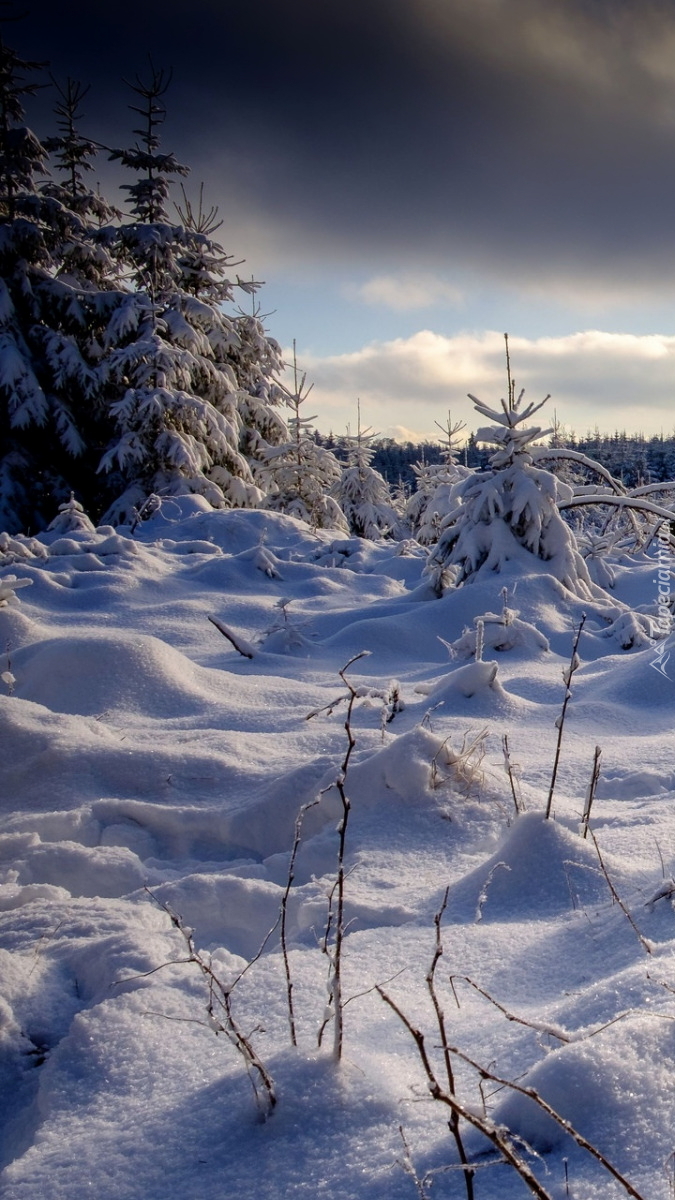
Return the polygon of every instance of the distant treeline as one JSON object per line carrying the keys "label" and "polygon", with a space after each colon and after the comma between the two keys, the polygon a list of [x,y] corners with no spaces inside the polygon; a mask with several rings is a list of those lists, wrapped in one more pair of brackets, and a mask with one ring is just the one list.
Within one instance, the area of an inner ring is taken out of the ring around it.
{"label": "distant treeline", "polygon": [[[612,435],[604,435],[596,432],[583,438],[559,433],[550,443],[579,451],[606,467],[628,487],[636,487],[646,483],[667,481],[675,478],[675,434],[647,438],[643,435],[629,435],[617,432]],[[441,462],[442,458],[442,445],[428,442],[417,444],[410,442],[400,444],[388,439],[377,441],[372,464],[385,478],[391,486],[401,484],[411,492],[415,490],[415,476],[411,466],[423,460],[429,463]],[[487,465],[491,450],[477,446],[473,433],[460,453],[460,461],[471,467],[481,467]]]}

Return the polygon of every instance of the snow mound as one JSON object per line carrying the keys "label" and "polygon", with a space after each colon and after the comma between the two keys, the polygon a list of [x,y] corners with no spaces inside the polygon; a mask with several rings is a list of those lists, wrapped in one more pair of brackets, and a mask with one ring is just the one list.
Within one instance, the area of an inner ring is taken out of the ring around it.
{"label": "snow mound", "polygon": [[434,798],[432,764],[443,747],[443,739],[419,726],[393,739],[388,744],[363,762],[357,764],[350,770],[349,793],[356,804],[371,806],[378,796],[384,799],[388,793],[407,804],[418,805],[427,803]]}
{"label": "snow mound", "polygon": [[462,701],[476,698],[485,701],[503,700],[507,697],[498,679],[498,663],[479,661],[460,667],[432,682],[416,684],[415,691],[428,697],[433,705],[444,704],[452,711],[462,705]]}
{"label": "snow mound", "polygon": [[[617,709],[632,712],[635,708],[652,710],[652,718],[656,719],[659,712],[670,720],[675,703],[675,665],[666,664],[665,670],[661,669],[663,665],[653,646],[619,662],[614,655],[590,666],[582,666],[575,678],[575,703],[586,708],[589,714],[593,714],[595,705],[604,704],[613,712],[615,722]],[[669,669],[672,675],[671,679],[667,673]]]}
{"label": "snow mound", "polygon": [[[526,1087],[532,1087],[558,1113],[571,1122],[575,1129],[600,1149],[619,1169],[630,1173],[630,1163],[649,1146],[650,1154],[665,1161],[671,1150],[671,1131],[668,1118],[675,1100],[675,1062],[671,1035],[662,1027],[670,1022],[660,1022],[645,1014],[619,1023],[610,1032],[554,1050],[519,1082]],[[568,1150],[572,1142],[559,1125],[530,1098],[513,1093],[497,1107],[494,1119],[522,1137],[536,1150],[544,1153],[563,1142]]]}
{"label": "snow mound", "polygon": [[13,671],[17,680],[15,696],[43,705],[55,712],[94,716],[110,709],[124,709],[158,718],[166,718],[197,713],[207,706],[214,690],[209,676],[218,678],[216,673],[197,667],[178,651],[152,636],[110,630],[105,636],[89,635],[49,639],[20,649],[13,657]]}
{"label": "snow mound", "polygon": [[[30,845],[25,847],[21,856],[16,857],[9,878],[9,890],[6,899],[13,899],[15,888],[23,889],[30,885],[48,885],[73,896],[86,897],[114,897],[124,895],[136,890],[148,881],[148,873],[134,853],[126,847],[84,847],[78,843],[54,842],[45,844],[35,835]],[[10,907],[3,903],[3,889],[0,885],[0,907]],[[24,892],[30,900],[32,894]]]}
{"label": "snow mound", "polygon": [[672,773],[664,774],[646,769],[640,771],[624,773],[611,772],[605,773],[600,777],[596,793],[599,798],[609,798],[619,800],[630,800],[654,796],[663,795],[673,790],[675,783],[675,777]]}
{"label": "snow mound", "polygon": [[[176,883],[163,884],[152,891],[160,903],[167,904],[194,931],[197,944],[201,947],[224,947],[232,953],[248,960],[255,955],[278,920],[282,891],[281,887],[264,880],[202,874],[188,875]],[[278,944],[278,933],[270,944],[276,948]]]}
{"label": "snow mound", "polygon": [[579,903],[588,904],[607,898],[606,885],[599,875],[597,857],[592,845],[554,820],[545,820],[540,812],[527,812],[517,818],[497,851],[484,863],[451,887],[449,894],[449,912],[455,920],[507,921],[512,920],[541,920],[572,911]]}
{"label": "snow mound", "polygon": [[[522,620],[514,613],[510,613],[506,616],[488,612],[474,619],[474,626],[480,620],[483,624],[483,635],[485,649],[500,653],[517,650],[528,657],[537,657],[549,650],[550,646],[548,639],[532,624]],[[457,657],[467,659],[475,657],[477,642],[477,628],[465,630],[461,637],[450,644],[450,648]]]}

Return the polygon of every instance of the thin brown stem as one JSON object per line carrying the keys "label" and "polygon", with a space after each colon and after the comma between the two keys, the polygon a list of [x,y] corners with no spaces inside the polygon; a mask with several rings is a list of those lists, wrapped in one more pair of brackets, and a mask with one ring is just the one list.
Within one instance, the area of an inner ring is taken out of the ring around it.
{"label": "thin brown stem", "polygon": [[601,747],[597,746],[595,748],[593,765],[591,778],[587,794],[584,810],[582,817],[582,836],[584,840],[587,838],[591,811],[596,792],[600,774],[601,756],[602,754]]}
{"label": "thin brown stem", "polygon": [[286,984],[288,1013],[291,1039],[292,1045],[297,1047],[297,1041],[293,997],[293,984],[291,975],[287,944],[287,910],[290,893],[295,876],[295,863],[301,840],[301,832],[303,820],[307,811],[318,804],[320,800],[316,799],[301,807],[296,819],[294,833],[294,840],[289,863],[289,867],[286,886],[282,897],[280,913],[280,937]]}
{"label": "thin brown stem", "polygon": [[568,1043],[573,1040],[570,1035],[560,1029],[545,1023],[532,1022],[511,1012],[488,992],[468,976],[453,976],[453,981],[460,980],[466,983],[487,1000],[504,1015],[507,1020],[531,1029],[538,1033],[551,1035],[563,1043]]}
{"label": "thin brown stem", "polygon": [[[454,1073],[448,1043],[444,1012],[435,985],[435,977],[437,966],[444,952],[441,935],[441,923],[447,904],[449,890],[446,886],[441,906],[433,918],[436,933],[434,955],[426,979],[427,986],[435,1012],[440,1036],[448,1090],[449,1095],[455,1093]],[[464,1177],[467,1200],[474,1200],[473,1180],[475,1172],[469,1165],[462,1137],[457,1111],[453,1107],[448,1123],[449,1129],[456,1146],[458,1155],[464,1169]]]}
{"label": "thin brown stem", "polygon": [[575,636],[569,667],[563,673],[563,679],[565,683],[565,694],[561,714],[557,722],[558,734],[551,780],[545,814],[546,819],[550,818],[552,804],[560,756],[563,732],[568,703],[571,697],[571,679],[580,664],[577,652],[581,635],[586,619],[586,613],[583,613]]}
{"label": "thin brown stem", "polygon": [[416,1046],[427,1080],[428,1089],[433,1099],[445,1104],[451,1111],[481,1132],[497,1149],[507,1163],[513,1167],[529,1188],[530,1192],[540,1200],[553,1200],[551,1195],[535,1176],[529,1165],[515,1149],[502,1128],[496,1125],[488,1118],[482,1117],[471,1107],[465,1106],[454,1093],[445,1090],[440,1084],[431,1065],[427,1052],[424,1035],[409,1019],[392,998],[378,986],[376,990],[383,1000],[402,1022],[410,1034]]}
{"label": "thin brown stem", "polygon": [[618,892],[610,877],[603,859],[597,839],[593,831],[589,829],[590,835],[595,848],[601,870],[609,889],[613,899],[617,904],[625,916],[636,935],[642,947],[647,954],[651,955],[653,951],[651,945],[641,932]]}

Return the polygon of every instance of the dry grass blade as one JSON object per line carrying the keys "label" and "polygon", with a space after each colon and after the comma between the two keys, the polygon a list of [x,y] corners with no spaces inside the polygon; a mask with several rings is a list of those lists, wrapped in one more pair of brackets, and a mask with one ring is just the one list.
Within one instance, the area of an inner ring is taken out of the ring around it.
{"label": "dry grass blade", "polygon": [[608,873],[595,835],[593,831],[589,829],[590,835],[594,845],[597,854],[600,867],[613,899],[624,914],[645,952],[650,955],[653,953],[652,947],[648,940],[642,934],[624,902],[622,900]]}

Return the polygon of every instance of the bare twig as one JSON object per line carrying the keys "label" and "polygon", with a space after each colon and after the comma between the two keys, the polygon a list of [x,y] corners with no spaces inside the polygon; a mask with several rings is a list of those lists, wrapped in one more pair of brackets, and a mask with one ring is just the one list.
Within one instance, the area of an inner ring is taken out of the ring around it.
{"label": "bare twig", "polygon": [[502,744],[505,768],[509,781],[516,815],[519,815],[524,809],[520,788],[516,789],[517,778],[511,760],[508,739],[508,734],[502,735]]}
{"label": "bare twig", "polygon": [[652,947],[648,940],[642,934],[624,902],[622,900],[607,871],[600,849],[598,842],[593,830],[589,829],[590,835],[594,845],[597,854],[600,867],[613,899],[618,905],[626,917],[637,937],[642,947],[647,954],[652,954]]}
{"label": "bare twig", "polygon": [[475,922],[480,923],[482,919],[484,905],[487,901],[490,886],[497,871],[501,868],[510,873],[511,867],[503,861],[499,861],[492,866],[484,883],[481,888],[478,898],[475,916]]}
{"label": "bare twig", "polygon": [[538,1033],[550,1035],[564,1043],[568,1043],[573,1040],[568,1033],[556,1026],[541,1022],[533,1022],[512,1013],[483,988],[469,977],[456,975],[452,977],[453,981],[459,980],[466,983],[498,1009],[504,1015],[507,1020],[531,1029]]}
{"label": "bare twig", "polygon": [[[427,1085],[432,1098],[446,1105],[452,1113],[450,1128],[461,1119],[480,1131],[498,1150],[506,1163],[513,1167],[533,1195],[542,1200],[552,1200],[550,1194],[537,1178],[514,1144],[514,1136],[508,1129],[492,1120],[487,1114],[479,1115],[473,1106],[466,1106],[456,1095],[452,1059],[456,1058],[477,1072],[481,1082],[488,1081],[513,1091],[530,1099],[569,1136],[599,1162],[608,1173],[620,1183],[633,1200],[646,1200],[596,1146],[576,1130],[569,1120],[560,1114],[533,1088],[499,1076],[489,1067],[485,1067],[449,1041],[444,1016],[435,987],[435,972],[443,950],[440,933],[441,921],[447,902],[447,888],[441,907],[434,919],[436,930],[436,942],[434,956],[426,980],[436,1015],[447,1082],[447,1087],[441,1084],[427,1052],[425,1034],[416,1027],[393,999],[378,985],[376,989],[383,1000],[402,1022],[414,1041],[427,1081]],[[468,1164],[462,1159],[467,1190],[472,1185],[469,1178]],[[467,982],[492,1002],[492,998],[465,976]],[[515,1019],[502,1006],[496,1005],[511,1019]],[[471,1166],[471,1180],[475,1172]]]}
{"label": "bare twig", "polygon": [[[446,887],[440,908],[434,917],[436,936],[434,954],[426,979],[427,986],[436,1016],[441,1042],[448,1092],[453,1095],[455,1091],[454,1073],[448,1047],[444,1012],[441,1006],[435,984],[436,969],[443,954],[441,931],[442,918],[447,906],[449,888]],[[464,1176],[467,1200],[474,1200],[473,1176],[474,1172],[469,1165],[461,1134],[458,1112],[452,1107],[448,1125],[456,1147],[459,1159],[464,1168]]]}
{"label": "bare twig", "polygon": [[349,692],[349,696],[346,719],[344,726],[347,737],[347,747],[336,782],[336,786],[342,806],[342,817],[338,827],[339,839],[337,885],[337,898],[333,960],[332,989],[334,1012],[334,1058],[339,1061],[342,1054],[343,1030],[342,973],[342,948],[345,931],[344,924],[344,895],[346,836],[351,804],[345,789],[345,784],[351,756],[356,743],[353,733],[351,722],[354,703],[357,697],[357,692],[346,676],[346,670],[368,652],[361,652],[350,660],[339,672],[340,676]]}
{"label": "bare twig", "polygon": [[409,1032],[416,1046],[427,1080],[427,1085],[432,1098],[444,1104],[455,1114],[480,1131],[497,1149],[507,1163],[513,1167],[529,1188],[530,1192],[540,1200],[553,1200],[551,1194],[538,1180],[526,1161],[515,1148],[503,1128],[494,1124],[489,1118],[481,1116],[470,1106],[464,1105],[455,1094],[447,1091],[439,1083],[427,1053],[424,1034],[414,1025],[391,997],[378,986],[376,990],[383,1000],[397,1016]]}
{"label": "bare twig", "polygon": [[305,720],[310,720],[325,713],[327,715],[332,715],[333,711],[342,703],[345,702],[346,697],[344,695],[340,695],[326,705],[315,709],[311,711],[306,715]]}
{"label": "bare twig", "polygon": [[[368,995],[370,995],[377,990],[377,985],[375,984],[361,991],[352,994],[343,1001],[343,1010],[349,1004]],[[404,973],[408,968],[403,967],[381,982],[380,986],[384,986],[397,978]]]}
{"label": "bare twig", "polygon": [[[166,967],[180,964],[197,966],[208,983],[209,1000],[207,1008],[208,1025],[216,1034],[223,1033],[243,1058],[256,1101],[264,1117],[270,1116],[277,1102],[274,1080],[253,1046],[250,1035],[242,1030],[232,1010],[232,992],[252,962],[257,960],[276,925],[267,935],[257,955],[237,976],[231,984],[225,984],[216,973],[210,961],[196,949],[193,932],[184,923],[182,918],[146,888],[153,901],[168,915],[172,925],[182,936],[188,952],[187,957],[179,960],[171,960],[138,977],[146,977]],[[262,1089],[262,1098],[258,1089],[259,1085]]]}
{"label": "bare twig", "polygon": [[342,812],[338,827],[339,842],[338,847],[336,880],[329,896],[329,909],[325,934],[321,944],[329,962],[328,1000],[318,1038],[320,1046],[327,1023],[332,1019],[334,1029],[333,1056],[337,1063],[342,1057],[343,1029],[342,962],[343,943],[346,930],[344,918],[345,894],[345,883],[348,873],[345,868],[346,838],[351,804],[346,791],[346,781],[352,753],[356,743],[352,727],[352,718],[354,705],[360,694],[345,674],[353,664],[368,655],[370,651],[362,651],[352,657],[338,673],[347,690],[347,710],[344,726],[347,737],[346,750],[334,785],[339,795]]}
{"label": "bare twig", "polygon": [[557,775],[565,718],[569,701],[571,697],[571,678],[580,665],[580,661],[577,652],[581,634],[586,620],[586,613],[583,613],[574,640],[569,667],[563,671],[563,680],[565,684],[565,695],[561,713],[556,723],[558,730],[558,734],[551,780],[545,815],[546,820],[550,818],[551,808]]}
{"label": "bare twig", "polygon": [[402,1159],[397,1160],[398,1164],[406,1174],[410,1176],[414,1182],[420,1200],[429,1200],[429,1194],[424,1185],[424,1180],[419,1177],[413,1163],[410,1149],[402,1125],[399,1125],[399,1132],[404,1148],[404,1154]]}
{"label": "bare twig", "polygon": [[288,900],[294,879],[296,858],[300,844],[302,824],[307,811],[319,803],[318,797],[301,807],[296,818],[294,833],[294,840],[289,863],[287,882],[281,902],[280,917],[280,937],[286,982],[288,1014],[292,1046],[297,1046],[297,1041],[293,1000],[293,985],[291,976],[286,937]]}
{"label": "bare twig", "polygon": [[216,618],[209,616],[209,620],[243,657],[250,659],[254,659],[254,651],[252,646],[244,639],[240,638],[232,631],[230,627],[221,622]]}
{"label": "bare twig", "polygon": [[450,1052],[455,1055],[478,1072],[484,1080],[488,1080],[529,1098],[569,1135],[576,1143],[599,1161],[604,1169],[620,1183],[634,1200],[646,1200],[637,1190],[599,1150],[573,1127],[571,1123],[554,1109],[533,1087],[521,1085],[512,1080],[505,1079],[478,1063],[455,1046],[449,1046]]}
{"label": "bare twig", "polygon": [[600,774],[601,756],[602,754],[601,747],[597,746],[595,748],[593,765],[591,778],[587,792],[584,809],[582,817],[582,835],[585,841],[587,836],[592,805],[594,801]]}

